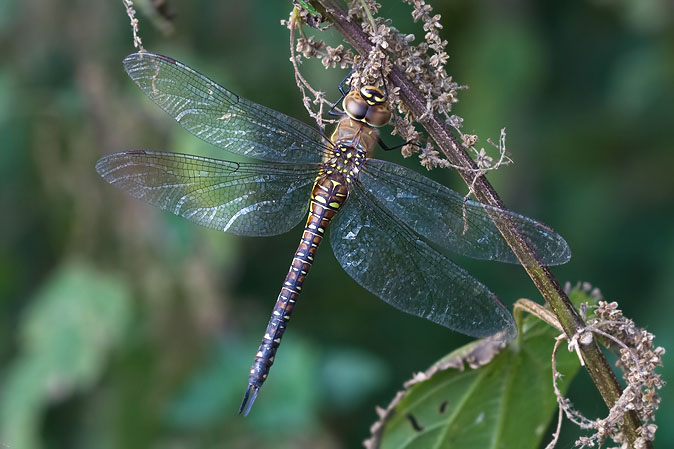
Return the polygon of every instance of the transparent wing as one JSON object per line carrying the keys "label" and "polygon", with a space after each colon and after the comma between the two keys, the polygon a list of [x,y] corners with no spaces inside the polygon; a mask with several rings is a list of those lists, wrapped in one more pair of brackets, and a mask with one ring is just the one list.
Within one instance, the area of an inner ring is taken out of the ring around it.
{"label": "transparent wing", "polygon": [[490,213],[498,220],[506,220],[518,230],[520,234],[527,238],[543,265],[556,265],[566,263],[571,257],[569,246],[563,238],[546,225],[527,217],[470,200],[465,200],[462,195],[430,179],[402,166],[378,160],[368,159],[366,165],[359,175],[360,184],[370,193],[378,198],[383,206],[392,214],[430,241],[459,254],[478,259],[493,260],[510,263],[519,263],[493,222]]}
{"label": "transparent wing", "polygon": [[319,166],[272,163],[239,163],[182,154],[144,151],[128,151],[105,156],[96,163],[96,170],[104,179],[119,189],[160,208],[171,212],[203,226],[239,235],[254,236],[276,235],[285,232],[295,226],[307,214],[312,185]]}
{"label": "transparent wing", "polygon": [[398,219],[374,197],[356,183],[353,187],[345,204],[335,218],[331,228],[330,241],[337,259],[346,272],[365,288],[399,310],[421,317],[468,335],[482,337],[498,334],[500,339],[512,339],[516,334],[516,327],[511,314],[488,288],[420,239],[418,235]]}
{"label": "transparent wing", "polygon": [[144,52],[128,55],[123,62],[126,72],[145,94],[190,132],[205,141],[231,152],[256,159],[283,162],[320,162],[327,144],[324,138],[316,129],[283,114],[240,97],[183,64],[165,56]]}

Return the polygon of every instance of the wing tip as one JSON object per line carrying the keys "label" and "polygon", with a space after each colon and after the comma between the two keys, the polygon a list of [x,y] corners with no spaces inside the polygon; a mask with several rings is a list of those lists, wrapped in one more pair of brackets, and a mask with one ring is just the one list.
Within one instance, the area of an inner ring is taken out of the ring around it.
{"label": "wing tip", "polygon": [[114,154],[109,154],[111,155],[106,155],[102,157],[97,161],[95,165],[95,169],[98,174],[105,179],[106,179],[107,170],[108,164],[111,159],[113,155]]}
{"label": "wing tip", "polygon": [[518,333],[517,325],[513,315],[510,311],[497,296],[492,293],[493,300],[498,304],[497,310],[503,322],[503,326],[498,330],[487,335],[482,335],[481,337],[489,340],[502,342],[507,344],[512,341],[517,337]]}
{"label": "wing tip", "polygon": [[130,156],[146,156],[150,153],[144,150],[128,150],[109,154],[102,157],[96,162],[95,167],[97,173],[108,182],[112,182],[111,181],[109,176],[113,169],[119,167],[118,160],[126,158]]}
{"label": "wing tip", "polygon": [[570,247],[564,238],[560,235],[556,233],[556,247],[555,251],[549,252],[549,260],[547,257],[542,261],[543,265],[549,266],[553,266],[562,265],[567,263],[571,260],[572,255]]}
{"label": "wing tip", "polygon": [[517,338],[518,334],[518,329],[513,316],[509,312],[508,323],[507,327],[493,335],[488,338],[491,340],[501,341],[507,344],[511,342]]}
{"label": "wing tip", "polygon": [[123,63],[126,65],[127,62],[140,60],[141,59],[160,59],[173,64],[177,62],[176,60],[170,57],[163,55],[145,51],[134,52],[129,54],[123,59]]}
{"label": "wing tip", "polygon": [[154,70],[159,70],[159,64],[162,62],[173,65],[179,65],[178,61],[170,57],[159,54],[143,51],[135,52],[128,55],[122,60],[124,69],[131,79],[135,81],[134,72],[149,68],[141,61],[154,61]]}

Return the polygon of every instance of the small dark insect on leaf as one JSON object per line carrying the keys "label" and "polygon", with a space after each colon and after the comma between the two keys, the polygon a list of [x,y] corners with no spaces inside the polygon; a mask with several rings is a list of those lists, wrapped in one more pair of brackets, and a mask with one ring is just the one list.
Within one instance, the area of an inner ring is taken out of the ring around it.
{"label": "small dark insect on leaf", "polygon": [[322,22],[323,18],[319,12],[306,0],[293,0],[293,4],[297,7],[305,10],[308,14],[306,18],[306,24],[314,28],[319,28],[319,26]]}
{"label": "small dark insect on leaf", "polygon": [[419,424],[415,417],[410,413],[409,412],[406,416],[413,428],[416,432],[421,432],[425,429],[423,426]]}
{"label": "small dark insect on leaf", "polygon": [[447,409],[448,401],[444,401],[440,404],[439,408],[439,412],[440,414],[444,414],[445,413]]}

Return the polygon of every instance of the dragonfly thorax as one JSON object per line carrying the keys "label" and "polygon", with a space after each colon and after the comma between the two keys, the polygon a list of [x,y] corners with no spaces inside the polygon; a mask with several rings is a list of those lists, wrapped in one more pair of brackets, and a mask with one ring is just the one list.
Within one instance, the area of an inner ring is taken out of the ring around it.
{"label": "dragonfly thorax", "polygon": [[354,147],[342,144],[337,144],[332,151],[330,156],[325,163],[324,173],[329,176],[336,175],[345,179],[348,184],[352,183],[357,180],[359,171],[367,156],[365,151]]}
{"label": "dragonfly thorax", "polygon": [[331,145],[331,150],[324,155],[323,166],[323,172],[329,175],[333,173],[343,176],[345,181],[350,184],[358,179],[358,173],[367,158],[370,157],[377,143],[379,134],[376,128],[372,127],[365,123],[354,120],[348,117],[344,117],[338,124],[330,139]]}

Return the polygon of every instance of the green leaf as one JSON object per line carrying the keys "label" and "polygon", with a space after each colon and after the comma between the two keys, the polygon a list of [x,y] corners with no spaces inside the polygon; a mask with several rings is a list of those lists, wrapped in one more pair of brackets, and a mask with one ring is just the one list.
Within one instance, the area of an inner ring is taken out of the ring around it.
{"label": "green leaf", "polygon": [[305,10],[310,14],[313,16],[319,17],[320,19],[321,15],[307,0],[297,0],[297,3]]}
{"label": "green leaf", "polygon": [[69,396],[75,391],[88,388],[99,378],[112,348],[116,346],[123,335],[129,321],[131,309],[131,295],[123,282],[115,277],[104,274],[80,263],[69,263],[55,272],[40,289],[23,316],[20,324],[21,348],[13,364],[9,366],[0,389],[0,433],[3,442],[12,447],[31,448],[40,447],[38,432],[41,412],[49,403]]}
{"label": "green leaf", "polygon": [[[406,385],[407,390],[397,396],[373,428],[373,438],[367,442],[369,448],[472,448],[505,448],[534,449],[538,447],[556,409],[556,402],[552,385],[551,354],[558,331],[532,316],[527,316],[520,330],[521,336],[502,350],[502,343],[479,340],[455,351],[438,362],[425,373],[419,375]],[[558,368],[564,375],[560,386],[564,392],[580,367],[575,354],[560,350],[557,358]]]}

